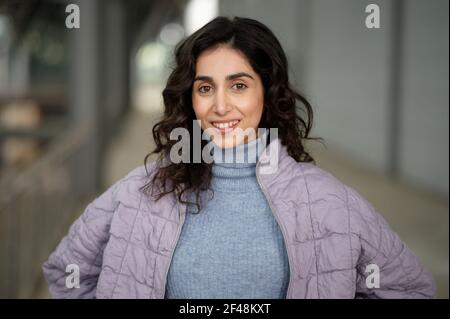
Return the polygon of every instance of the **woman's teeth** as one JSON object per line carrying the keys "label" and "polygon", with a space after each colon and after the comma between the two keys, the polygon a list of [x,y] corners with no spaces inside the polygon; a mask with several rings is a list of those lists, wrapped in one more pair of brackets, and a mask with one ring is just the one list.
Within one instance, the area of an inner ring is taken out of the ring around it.
{"label": "woman's teeth", "polygon": [[239,120],[235,120],[233,121],[223,123],[213,122],[212,121],[212,125],[217,128],[229,128],[235,126],[238,122],[239,124]]}

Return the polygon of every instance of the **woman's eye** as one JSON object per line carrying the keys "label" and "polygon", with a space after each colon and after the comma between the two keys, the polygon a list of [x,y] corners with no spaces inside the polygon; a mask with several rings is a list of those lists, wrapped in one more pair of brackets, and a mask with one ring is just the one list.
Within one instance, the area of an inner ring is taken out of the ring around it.
{"label": "woman's eye", "polygon": [[197,90],[201,93],[208,93],[210,91],[211,87],[209,86],[202,86]]}
{"label": "woman's eye", "polygon": [[233,86],[238,90],[242,90],[246,88],[247,86],[243,83],[237,83]]}

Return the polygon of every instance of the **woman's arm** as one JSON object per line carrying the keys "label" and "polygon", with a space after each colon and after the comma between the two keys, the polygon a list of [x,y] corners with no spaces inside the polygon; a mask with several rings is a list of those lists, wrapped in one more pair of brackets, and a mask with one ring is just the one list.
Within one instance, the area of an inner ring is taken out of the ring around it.
{"label": "woman's arm", "polygon": [[[414,298],[434,298],[436,290],[436,286],[431,274],[422,264],[419,259],[406,245],[390,227],[383,217],[375,211],[374,207],[354,190],[350,188],[349,193],[349,204],[353,217],[352,226],[360,240],[360,253],[357,268],[356,297],[369,298],[393,298],[397,299]],[[379,280],[377,283],[377,273],[379,269]]]}
{"label": "woman's arm", "polygon": [[[118,203],[115,199],[115,194],[121,182],[120,180],[89,204],[82,215],[71,225],[69,232],[61,241],[54,252],[50,255],[48,260],[44,263],[42,268],[46,279],[49,285],[49,290],[53,298],[95,298],[98,277],[101,271],[103,252],[109,237],[109,230],[114,210]],[[77,268],[79,271],[79,285],[76,285]]]}

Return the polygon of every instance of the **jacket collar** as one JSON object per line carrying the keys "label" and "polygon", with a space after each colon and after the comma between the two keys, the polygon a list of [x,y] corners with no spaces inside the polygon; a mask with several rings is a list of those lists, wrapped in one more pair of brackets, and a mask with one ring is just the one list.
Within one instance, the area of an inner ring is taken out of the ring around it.
{"label": "jacket collar", "polygon": [[275,138],[266,146],[258,160],[257,165],[257,174],[262,175],[269,175],[276,174],[282,166],[284,166],[289,159],[293,160],[288,154],[286,146],[282,145],[280,138]]}

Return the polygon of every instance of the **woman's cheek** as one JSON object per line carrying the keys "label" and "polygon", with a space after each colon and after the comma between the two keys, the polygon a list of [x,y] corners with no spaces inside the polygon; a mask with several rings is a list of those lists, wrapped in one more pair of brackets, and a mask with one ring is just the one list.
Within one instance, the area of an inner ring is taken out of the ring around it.
{"label": "woman's cheek", "polygon": [[201,124],[203,125],[207,114],[207,110],[205,106],[201,102],[196,99],[194,99],[193,102],[194,113],[195,113],[197,119],[201,120]]}

